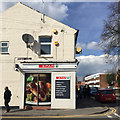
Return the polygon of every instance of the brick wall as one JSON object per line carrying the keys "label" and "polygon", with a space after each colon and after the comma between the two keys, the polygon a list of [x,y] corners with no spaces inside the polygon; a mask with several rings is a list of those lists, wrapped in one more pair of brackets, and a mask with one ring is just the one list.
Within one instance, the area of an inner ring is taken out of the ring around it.
{"label": "brick wall", "polygon": [[108,85],[106,78],[106,75],[104,74],[100,74],[100,88],[106,88]]}

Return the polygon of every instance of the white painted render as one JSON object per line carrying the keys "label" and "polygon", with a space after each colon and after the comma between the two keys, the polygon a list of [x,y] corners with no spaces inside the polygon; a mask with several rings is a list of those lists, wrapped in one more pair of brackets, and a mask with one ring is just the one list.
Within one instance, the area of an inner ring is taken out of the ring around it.
{"label": "white painted render", "polygon": [[90,75],[86,77],[85,76],[85,81],[89,81],[88,80],[93,78],[95,79],[100,77],[99,76],[103,74],[104,75],[106,73],[95,73],[97,74]]}
{"label": "white painted render", "polygon": [[71,87],[70,92],[70,99],[55,99],[55,94],[50,94],[52,95],[51,98],[51,108],[56,109],[75,109],[76,107],[76,91],[74,85],[75,87],[76,83],[75,78],[76,80],[75,76],[75,72],[52,72],[52,87],[51,91],[52,89],[51,93],[55,93],[55,76],[58,75],[56,76],[61,75],[71,76],[70,77],[70,89]]}
{"label": "white painted render", "polygon": [[[24,92],[24,71],[23,73],[19,71],[15,71],[15,64],[17,64],[21,65],[21,63],[19,63],[23,60],[16,60],[19,58],[25,58],[27,57],[32,58],[32,61],[46,62],[53,61],[60,62],[58,61],[65,62],[71,61],[71,62],[75,61],[75,37],[77,32],[78,31],[74,29],[55,20],[49,17],[45,16],[44,17],[45,23],[41,21],[42,14],[20,3],[19,3],[5,11],[0,15],[0,20],[2,20],[2,25],[1,29],[2,33],[0,33],[1,38],[0,41],[8,41],[9,43],[9,50],[8,54],[0,54],[0,63],[1,67],[0,72],[0,81],[2,88],[0,92],[1,99],[2,98],[3,98],[4,88],[6,86],[8,86],[12,93],[12,98],[10,104],[12,106],[20,106],[20,108],[23,108],[24,100],[23,102]],[[42,56],[38,55],[36,51],[38,51],[39,50],[37,46],[33,46],[33,50],[29,48],[27,50],[25,42],[22,39],[22,35],[27,33],[27,34],[31,34],[34,38],[34,40],[38,42],[39,40],[39,36],[52,36],[52,55],[50,56]],[[75,101],[75,88],[73,87],[75,84],[75,74],[74,72],[68,74],[72,76],[71,83],[71,100],[65,102],[70,102],[66,104],[68,109],[72,102],[74,103]],[[55,40],[59,42],[59,46],[57,48],[54,44]],[[57,102],[55,99],[52,99],[53,102],[56,102],[51,106],[54,108]],[[53,29],[56,29],[58,32],[58,34],[53,34]],[[2,99],[2,102],[0,103],[0,107],[4,105],[4,99]],[[69,108],[75,108],[74,104]],[[54,85],[54,79],[52,76],[52,81]],[[56,73],[52,73],[53,77]],[[56,106],[56,108],[60,108],[60,106]],[[62,74],[58,72],[57,72],[56,74]],[[59,104],[62,105],[62,102]],[[67,74],[66,72],[63,74]],[[53,87],[53,91],[54,93],[54,89]]]}

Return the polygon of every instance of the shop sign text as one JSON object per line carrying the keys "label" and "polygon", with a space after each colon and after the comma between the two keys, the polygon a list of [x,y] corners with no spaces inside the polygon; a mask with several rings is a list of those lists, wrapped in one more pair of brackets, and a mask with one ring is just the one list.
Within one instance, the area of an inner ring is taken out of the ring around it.
{"label": "shop sign text", "polygon": [[56,76],[55,79],[55,98],[58,99],[70,99],[70,76]]}
{"label": "shop sign text", "polygon": [[39,68],[54,68],[57,67],[53,64],[47,64],[43,65],[44,64],[40,65],[39,64]]}

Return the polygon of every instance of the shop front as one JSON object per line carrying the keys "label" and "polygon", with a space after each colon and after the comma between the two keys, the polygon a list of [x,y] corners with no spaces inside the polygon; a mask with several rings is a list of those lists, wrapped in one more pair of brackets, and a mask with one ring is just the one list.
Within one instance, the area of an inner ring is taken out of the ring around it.
{"label": "shop front", "polygon": [[22,90],[20,108],[25,108],[25,106],[35,106],[39,107],[44,106],[48,106],[52,109],[75,109],[76,104],[75,106],[76,101],[75,96],[75,90],[76,74],[76,69],[77,65],[72,63],[72,64],[65,63],[59,64],[49,63],[43,64],[29,63],[23,63],[20,65],[21,75],[21,92]]}
{"label": "shop front", "polygon": [[25,76],[25,105],[38,105],[36,106],[43,105],[50,105],[51,99],[51,74],[49,73],[26,73]]}

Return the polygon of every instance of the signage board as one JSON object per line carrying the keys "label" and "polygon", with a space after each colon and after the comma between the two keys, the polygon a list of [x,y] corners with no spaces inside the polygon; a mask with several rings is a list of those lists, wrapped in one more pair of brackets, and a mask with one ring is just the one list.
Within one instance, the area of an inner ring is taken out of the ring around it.
{"label": "signage board", "polygon": [[47,69],[45,70],[50,69],[76,69],[77,67],[77,65],[75,64],[23,64],[19,67],[22,69]]}
{"label": "signage board", "polygon": [[55,98],[58,99],[70,99],[70,76],[56,76],[55,79]]}
{"label": "signage board", "polygon": [[39,65],[39,68],[55,68],[56,67],[55,64],[43,64]]}

